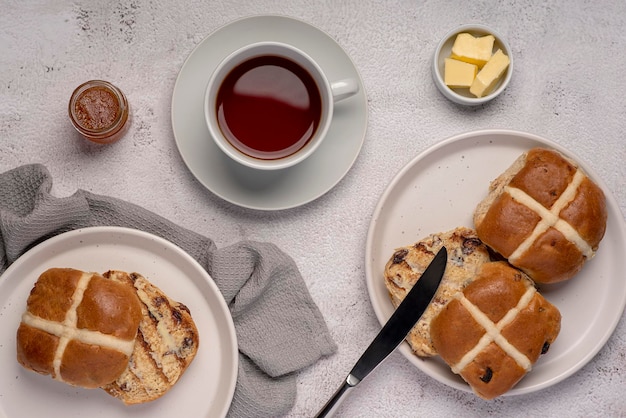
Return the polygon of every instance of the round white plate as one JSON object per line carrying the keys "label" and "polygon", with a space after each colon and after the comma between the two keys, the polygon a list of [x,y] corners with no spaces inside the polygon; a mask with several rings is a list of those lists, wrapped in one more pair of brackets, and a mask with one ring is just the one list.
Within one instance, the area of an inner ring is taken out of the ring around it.
{"label": "round white plate", "polygon": [[[202,185],[222,199],[243,207],[261,210],[276,210],[292,208],[309,202],[321,196],[334,187],[345,175],[355,162],[364,141],[367,122],[367,102],[364,87],[359,74],[350,58],[332,38],[320,30],[302,21],[280,16],[258,16],[238,20],[215,31],[201,42],[186,60],[177,78],[172,99],[172,125],[177,147],[187,167]],[[233,51],[249,43],[260,41],[278,41],[292,44],[306,52],[320,65],[331,81],[354,77],[361,87],[357,94],[336,104],[332,123],[325,141],[311,157],[296,166],[275,172],[256,170],[242,166],[230,160],[217,146],[210,137],[203,113],[204,91],[211,74],[220,61]]]}
{"label": "round white plate", "polygon": [[[13,417],[78,417],[87,414],[91,417],[211,417],[225,417],[234,393],[238,367],[238,351],[233,321],[222,295],[206,271],[190,256],[174,244],[153,235],[132,229],[113,227],[94,227],[69,232],[53,237],[30,250],[11,265],[0,278],[0,362],[2,369],[0,376],[0,416]],[[160,399],[142,405],[128,406],[99,389],[76,388],[24,369],[16,360],[16,333],[29,293],[40,274],[50,267],[69,267],[102,273],[110,269],[139,272],[160,288],[170,297],[189,307],[199,332],[200,344],[196,357],[178,383]]]}
{"label": "round white plate", "polygon": [[[587,263],[579,274],[568,282],[540,288],[541,293],[561,311],[562,327],[560,334],[546,355],[542,356],[530,372],[507,395],[528,393],[550,386],[573,374],[588,362],[604,345],[616,327],[626,304],[626,282],[622,274],[626,269],[626,227],[618,205],[600,178],[578,158],[554,142],[530,134],[504,130],[483,130],[455,136],[439,143],[419,155],[399,172],[385,191],[376,208],[369,228],[366,247],[366,276],[368,291],[376,314],[382,325],[391,315],[393,308],[383,281],[384,266],[396,248],[409,245],[432,233],[447,231],[459,226],[473,227],[472,217],[475,206],[486,196],[490,182],[508,167],[519,155],[533,147],[546,147],[555,149],[575,160],[604,191],[607,199],[608,221],[606,232],[596,257]],[[438,357],[426,359],[415,357],[405,341],[399,349],[407,359],[426,374],[454,388],[469,391],[469,387]]]}

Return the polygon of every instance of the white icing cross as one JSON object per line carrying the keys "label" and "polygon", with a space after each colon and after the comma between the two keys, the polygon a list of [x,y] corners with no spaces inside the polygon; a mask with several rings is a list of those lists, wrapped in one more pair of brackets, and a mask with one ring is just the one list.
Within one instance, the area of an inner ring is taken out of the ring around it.
{"label": "white icing cross", "polygon": [[82,301],[85,291],[93,275],[93,274],[84,273],[79,280],[72,296],[73,303],[66,313],[63,323],[44,319],[36,316],[27,311],[23,315],[22,322],[27,325],[41,330],[58,337],[59,339],[53,362],[54,374],[55,379],[63,382],[60,371],[61,364],[64,352],[70,340],[74,339],[87,344],[97,345],[102,347],[114,349],[123,353],[128,356],[132,354],[135,342],[134,340],[123,340],[114,336],[91,330],[77,328],[78,317],[77,316],[77,309]]}
{"label": "white icing cross", "polygon": [[452,372],[458,374],[469,364],[476,358],[478,354],[488,346],[491,342],[495,342],[504,351],[518,363],[525,371],[529,371],[532,365],[531,361],[505,338],[501,333],[502,329],[516,318],[520,311],[524,309],[530,302],[537,291],[533,286],[528,286],[526,291],[520,299],[515,307],[511,308],[503,318],[496,325],[476,306],[469,301],[462,292],[458,292],[454,297],[467,309],[477,323],[485,329],[485,333],[475,346],[463,356],[459,362],[452,366]]}
{"label": "white icing cross", "polygon": [[586,176],[578,169],[571,182],[565,190],[549,210],[520,189],[506,186],[505,191],[517,201],[537,213],[541,218],[530,235],[525,239],[509,257],[509,261],[514,265],[522,255],[529,249],[539,236],[545,232],[548,228],[553,227],[563,234],[570,242],[574,243],[581,253],[588,259],[592,258],[593,252],[591,247],[579,234],[573,227],[564,220],[559,217],[561,210],[575,198],[578,187]]}

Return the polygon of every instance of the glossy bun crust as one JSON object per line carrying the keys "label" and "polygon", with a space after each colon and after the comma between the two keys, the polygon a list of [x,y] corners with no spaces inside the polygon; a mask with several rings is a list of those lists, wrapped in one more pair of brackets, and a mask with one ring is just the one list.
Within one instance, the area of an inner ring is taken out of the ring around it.
{"label": "glossy bun crust", "polygon": [[51,375],[55,379],[76,386],[88,388],[96,388],[114,381],[127,367],[134,343],[142,313],[139,301],[133,287],[106,279],[100,275],[67,268],[51,268],[40,275],[27,300],[27,307],[17,332],[17,360],[24,367],[39,373]]}
{"label": "glossy bun crust", "polygon": [[527,273],[536,283],[553,283],[570,279],[580,270],[585,262],[593,257],[605,232],[607,216],[605,197],[602,191],[577,165],[554,150],[535,148],[520,156],[509,169],[492,182],[488,195],[478,206],[474,215],[474,222],[478,236],[486,244],[507,259],[510,263]]}
{"label": "glossy bun crust", "polygon": [[559,333],[561,316],[557,308],[544,299],[536,290],[531,280],[523,273],[502,261],[483,264],[475,280],[455,296],[431,322],[431,338],[438,353],[447,364],[468,383],[477,395],[485,399],[492,399],[507,392],[529,371],[540,355],[546,352]]}

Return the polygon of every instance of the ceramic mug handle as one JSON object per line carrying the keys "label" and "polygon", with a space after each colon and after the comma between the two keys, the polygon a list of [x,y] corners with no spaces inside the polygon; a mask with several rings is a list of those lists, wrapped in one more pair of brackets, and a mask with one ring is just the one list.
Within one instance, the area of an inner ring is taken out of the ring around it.
{"label": "ceramic mug handle", "polygon": [[347,98],[355,94],[359,91],[359,86],[355,79],[348,78],[331,83],[331,87],[334,103]]}

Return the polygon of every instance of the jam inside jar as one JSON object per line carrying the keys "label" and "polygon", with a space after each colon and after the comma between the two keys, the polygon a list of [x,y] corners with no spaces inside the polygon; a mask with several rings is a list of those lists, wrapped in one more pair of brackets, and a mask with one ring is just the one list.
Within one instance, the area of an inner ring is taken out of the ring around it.
{"label": "jam inside jar", "polygon": [[69,104],[69,116],[74,127],[83,137],[94,142],[104,144],[115,142],[121,138],[127,130],[129,115],[129,108],[127,100],[121,90],[109,82],[100,80],[90,80],[77,87],[71,97]]}

